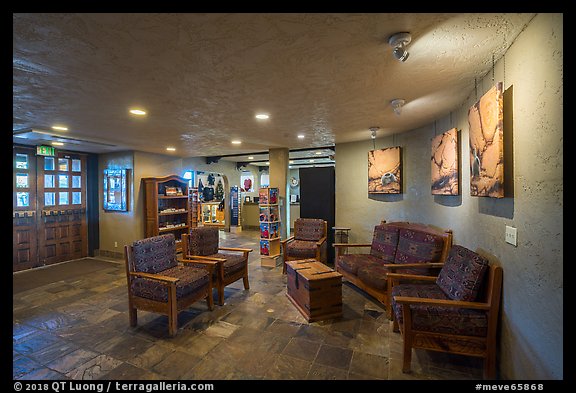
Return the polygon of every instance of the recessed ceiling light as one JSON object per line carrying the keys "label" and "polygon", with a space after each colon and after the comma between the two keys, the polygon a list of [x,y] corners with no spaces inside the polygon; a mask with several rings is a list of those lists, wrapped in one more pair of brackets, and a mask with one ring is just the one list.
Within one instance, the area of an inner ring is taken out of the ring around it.
{"label": "recessed ceiling light", "polygon": [[249,156],[248,158],[249,160],[253,160],[255,158],[253,156]]}
{"label": "recessed ceiling light", "polygon": [[305,137],[305,135],[301,134],[300,133],[297,137],[300,139],[304,139]]}
{"label": "recessed ceiling light", "polygon": [[320,151],[315,152],[316,155],[320,155],[323,153]]}
{"label": "recessed ceiling light", "polygon": [[174,147],[167,147],[166,150],[169,151],[176,151],[176,148]]}
{"label": "recessed ceiling light", "polygon": [[256,114],[255,117],[260,120],[264,120],[269,119],[270,116],[269,115],[264,113],[259,113],[261,114]]}
{"label": "recessed ceiling light", "polygon": [[309,162],[312,163],[314,162],[314,159],[310,159]]}
{"label": "recessed ceiling light", "polygon": [[231,143],[234,144],[240,144],[243,143],[239,140],[232,140]]}
{"label": "recessed ceiling light", "polygon": [[131,108],[129,112],[135,115],[142,116],[146,115],[147,112],[141,109],[133,108],[132,110]]}
{"label": "recessed ceiling light", "polygon": [[290,159],[289,164],[294,164],[294,162],[295,161],[291,160]]}
{"label": "recessed ceiling light", "polygon": [[64,126],[52,126],[53,131],[54,130],[63,131],[68,131],[68,128]]}
{"label": "recessed ceiling light", "polygon": [[53,146],[63,146],[64,144],[65,143],[55,141],[51,143]]}
{"label": "recessed ceiling light", "polygon": [[268,161],[267,160],[266,165],[270,165],[270,162]]}

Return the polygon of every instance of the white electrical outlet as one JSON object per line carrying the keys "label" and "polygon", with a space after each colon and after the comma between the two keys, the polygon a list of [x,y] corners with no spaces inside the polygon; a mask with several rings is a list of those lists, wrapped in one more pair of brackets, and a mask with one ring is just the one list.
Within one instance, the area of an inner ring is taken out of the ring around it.
{"label": "white electrical outlet", "polygon": [[118,246],[118,244],[115,240],[114,245],[114,247],[117,248]]}
{"label": "white electrical outlet", "polygon": [[515,246],[517,246],[517,228],[512,227],[510,226],[506,226],[506,230],[505,237],[506,242]]}

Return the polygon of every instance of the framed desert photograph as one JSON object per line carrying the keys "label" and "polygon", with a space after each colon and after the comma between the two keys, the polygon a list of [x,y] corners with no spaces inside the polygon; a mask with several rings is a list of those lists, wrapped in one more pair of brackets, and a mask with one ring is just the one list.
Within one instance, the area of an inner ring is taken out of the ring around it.
{"label": "framed desert photograph", "polygon": [[368,151],[368,194],[401,194],[401,147],[393,147],[377,150]]}
{"label": "framed desert photograph", "polygon": [[432,138],[431,159],[431,193],[434,195],[459,195],[459,171],[458,148],[458,135],[456,127]]}
{"label": "framed desert photograph", "polygon": [[480,196],[500,198],[504,197],[503,138],[503,83],[499,82],[485,94],[468,111],[470,154],[470,191],[472,196]]}

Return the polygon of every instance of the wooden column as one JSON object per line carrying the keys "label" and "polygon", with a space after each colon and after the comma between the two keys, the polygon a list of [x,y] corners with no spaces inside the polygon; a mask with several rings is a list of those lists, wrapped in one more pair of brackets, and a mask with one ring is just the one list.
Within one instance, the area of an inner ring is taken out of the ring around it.
{"label": "wooden column", "polygon": [[290,210],[289,197],[287,193],[289,189],[288,180],[289,153],[289,149],[285,148],[277,148],[273,149],[269,149],[269,160],[270,164],[269,169],[270,187],[277,187],[279,190],[279,197],[281,224],[280,234],[282,239],[286,239],[289,235],[290,231],[289,210]]}

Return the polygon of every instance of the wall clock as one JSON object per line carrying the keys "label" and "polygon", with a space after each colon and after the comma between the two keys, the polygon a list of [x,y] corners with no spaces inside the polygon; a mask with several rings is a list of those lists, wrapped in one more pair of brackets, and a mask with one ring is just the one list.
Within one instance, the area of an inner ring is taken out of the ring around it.
{"label": "wall clock", "polygon": [[291,177],[290,182],[291,187],[297,187],[299,183],[299,180],[297,178],[293,177]]}

